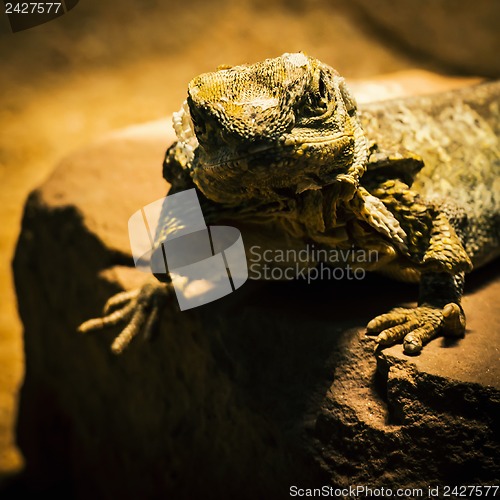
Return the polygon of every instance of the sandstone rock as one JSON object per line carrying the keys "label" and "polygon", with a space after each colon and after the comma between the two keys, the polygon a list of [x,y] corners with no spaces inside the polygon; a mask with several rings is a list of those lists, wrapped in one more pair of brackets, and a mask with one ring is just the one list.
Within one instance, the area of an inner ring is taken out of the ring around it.
{"label": "sandstone rock", "polygon": [[105,139],[65,160],[28,200],[14,263],[16,287],[25,333],[26,375],[20,399],[18,441],[27,461],[25,484],[35,491],[61,489],[68,496],[102,498],[288,498],[290,487],[361,484],[390,487],[488,483],[498,478],[498,425],[500,321],[496,305],[499,289],[498,264],[477,275],[473,292],[464,300],[471,332],[462,340],[450,345],[437,339],[417,358],[407,358],[399,345],[374,354],[375,342],[363,336],[363,325],[374,316],[400,303],[415,300],[416,288],[371,276],[361,282],[269,283],[249,282],[226,298],[183,313],[173,304],[164,312],[159,333],[148,343],[137,338],[121,357],[114,356],[109,348],[117,329],[82,337],[75,329],[83,321],[98,314],[105,300],[114,292],[138,286],[146,276],[133,268],[128,248],[127,219],[138,208],[165,195],[167,187],[161,177],[162,155],[171,137],[164,123],[138,127]]}

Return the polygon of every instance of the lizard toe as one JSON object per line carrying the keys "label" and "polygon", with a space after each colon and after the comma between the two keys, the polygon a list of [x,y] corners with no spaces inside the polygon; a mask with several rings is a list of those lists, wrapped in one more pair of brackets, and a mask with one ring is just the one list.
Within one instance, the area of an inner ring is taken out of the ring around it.
{"label": "lizard toe", "polygon": [[104,317],[90,319],[79,326],[77,330],[81,333],[97,332],[116,325],[125,324],[122,330],[112,343],[111,349],[113,353],[120,354],[141,331],[146,339],[150,338],[158,323],[160,312],[169,295],[171,284],[151,282],[138,289],[119,293],[110,298],[104,306]]}
{"label": "lizard toe", "polygon": [[449,331],[452,336],[456,332],[463,332],[465,328],[465,318],[461,309],[457,304],[449,304],[443,309],[426,305],[413,308],[397,308],[390,312],[377,317],[367,325],[367,334],[377,334],[375,341],[382,346],[386,346],[402,341],[405,354],[414,355],[420,353],[424,345],[430,341],[441,332]]}
{"label": "lizard toe", "polygon": [[417,327],[419,323],[415,320],[411,320],[399,325],[386,329],[379,334],[376,339],[376,342],[382,345],[388,345],[394,343],[403,339],[406,335]]}
{"label": "lizard toe", "polygon": [[160,312],[169,295],[170,284],[156,283],[148,283],[141,288],[134,301],[134,310],[129,322],[112,343],[111,349],[114,354],[121,354],[123,351],[138,334],[143,333],[145,339],[149,339],[157,326],[159,320]]}
{"label": "lizard toe", "polygon": [[465,326],[466,324],[465,315],[463,311],[459,305],[455,303],[450,303],[444,306],[442,313],[443,315],[443,322],[442,324],[443,334],[447,336],[458,337],[463,337],[465,333]]}
{"label": "lizard toe", "polygon": [[368,334],[374,334],[379,333],[388,328],[399,325],[407,321],[408,317],[408,309],[404,308],[396,308],[391,311],[387,313],[378,316],[373,319],[367,324],[366,329]]}
{"label": "lizard toe", "polygon": [[427,324],[415,329],[408,334],[404,337],[403,346],[404,353],[410,355],[416,355],[420,353],[424,345],[437,335],[438,329],[434,325],[430,324]]}

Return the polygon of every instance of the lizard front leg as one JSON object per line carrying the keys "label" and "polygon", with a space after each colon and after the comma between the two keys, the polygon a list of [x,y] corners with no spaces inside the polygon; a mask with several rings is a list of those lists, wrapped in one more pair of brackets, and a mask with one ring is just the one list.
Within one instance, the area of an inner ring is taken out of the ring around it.
{"label": "lizard front leg", "polygon": [[106,328],[120,324],[126,325],[112,343],[111,350],[116,354],[120,354],[137,335],[142,331],[145,338],[149,338],[156,327],[159,319],[159,315],[168,298],[173,292],[171,283],[162,283],[156,280],[147,283],[140,288],[119,293],[110,298],[105,305],[103,311],[103,317],[91,319],[78,326],[79,333],[86,333],[100,331]]}
{"label": "lizard front leg", "polygon": [[[387,345],[403,340],[405,354],[418,354],[422,349],[423,345],[440,333],[461,337],[465,331],[465,316],[460,305],[463,289],[465,272],[471,270],[472,264],[463,246],[464,236],[462,224],[455,223],[457,231],[445,212],[443,205],[427,203],[400,181],[386,181],[373,191],[388,211],[377,210],[377,205],[367,196],[362,197],[358,212],[374,224],[378,222],[379,231],[388,228],[393,230],[388,233],[397,246],[398,242],[394,228],[401,228],[403,245],[399,242],[399,250],[413,265],[420,275],[420,289],[418,306],[412,309],[397,308],[372,320],[367,326],[367,334],[377,334],[376,341],[382,345]],[[398,222],[382,224],[388,217],[388,213],[393,213]],[[365,210],[367,201],[371,202],[369,211]]]}
{"label": "lizard front leg", "polygon": [[388,345],[403,340],[404,352],[408,354],[418,354],[425,344],[441,333],[448,336],[459,337],[463,336],[465,332],[465,316],[460,301],[463,292],[464,272],[453,275],[446,273],[428,273],[421,276],[419,300],[417,308],[396,308],[386,314],[380,315],[367,324],[367,334],[377,334],[376,341],[381,345]]}

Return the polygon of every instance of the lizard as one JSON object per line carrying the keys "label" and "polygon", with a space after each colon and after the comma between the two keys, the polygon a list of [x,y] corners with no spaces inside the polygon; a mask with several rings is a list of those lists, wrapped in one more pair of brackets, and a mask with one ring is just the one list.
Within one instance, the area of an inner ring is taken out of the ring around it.
{"label": "lizard", "polygon": [[[357,267],[386,274],[398,280],[420,283],[417,307],[396,308],[371,320],[365,328],[381,347],[402,341],[405,354],[419,354],[424,345],[439,334],[458,337],[465,335],[465,314],[461,304],[465,274],[497,257],[500,252],[500,176],[499,109],[500,83],[494,82],[442,94],[374,103],[359,108],[344,79],[332,67],[299,51],[253,64],[220,67],[215,71],[199,75],[189,83],[187,99],[172,120],[178,139],[166,152],[162,175],[171,185],[169,194],[195,188],[207,222],[226,221],[251,229],[242,236],[253,235],[261,246],[302,248],[307,242],[325,248],[376,250],[377,262],[357,263]],[[168,297],[172,297],[172,284],[167,278],[146,283],[141,289],[119,293],[106,303],[103,317],[88,320],[78,328],[83,333],[122,323],[126,325],[112,344],[112,351],[119,354],[140,331],[149,336]],[[156,233],[155,252],[159,252],[169,230],[167,219]]]}

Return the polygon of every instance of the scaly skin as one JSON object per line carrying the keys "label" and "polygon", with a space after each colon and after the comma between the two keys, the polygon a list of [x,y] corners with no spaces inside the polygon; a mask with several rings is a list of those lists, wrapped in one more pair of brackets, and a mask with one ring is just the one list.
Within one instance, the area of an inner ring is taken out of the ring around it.
{"label": "scaly skin", "polygon": [[[330,67],[301,53],[200,75],[189,83],[187,102],[173,118],[178,140],[167,152],[163,175],[172,185],[171,193],[196,187],[208,223],[223,221],[242,228],[245,243],[257,243],[262,248],[299,249],[312,242],[319,248],[355,249],[378,252],[377,262],[344,262],[350,266],[386,273],[400,280],[420,282],[419,304],[415,309],[397,308],[372,320],[366,328],[382,346],[403,340],[405,353],[414,354],[439,333],[460,337],[465,331],[465,316],[460,304],[465,273],[498,255],[500,237],[500,158],[498,108],[500,84],[494,83],[438,96],[374,103],[360,112],[343,79]],[[80,327],[84,332],[133,318],[114,344],[114,352],[120,352],[145,325],[147,332],[158,315],[159,299],[172,289],[169,283],[146,286],[139,294],[120,296],[116,303],[125,307],[100,320],[91,320]],[[155,240],[158,252],[172,224],[165,217]]]}

